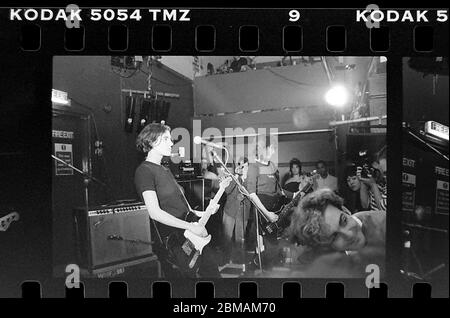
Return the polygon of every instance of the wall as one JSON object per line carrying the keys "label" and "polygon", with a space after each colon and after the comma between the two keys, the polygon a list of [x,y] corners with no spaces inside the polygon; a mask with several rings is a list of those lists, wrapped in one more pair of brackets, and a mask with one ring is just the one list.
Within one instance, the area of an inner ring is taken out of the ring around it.
{"label": "wall", "polygon": [[[210,62],[214,67],[215,70],[219,68],[227,61],[232,61],[234,56],[198,56],[199,69],[196,73],[193,66],[194,58],[193,56],[161,56],[160,62],[166,65],[172,69],[192,80],[195,76],[205,76],[207,73],[207,66]],[[256,63],[279,62],[283,58],[279,56],[255,56],[253,61]]]}
{"label": "wall", "polygon": [[160,60],[160,62],[179,73],[188,78],[192,80],[194,77],[195,73],[193,65],[194,60],[193,56],[162,56]]}
{"label": "wall", "polygon": [[449,75],[438,75],[434,84],[433,74],[427,74],[414,70],[408,66],[409,58],[403,58],[403,77],[404,81],[403,86],[404,90],[403,99],[403,117],[406,122],[423,121],[434,120],[448,126],[449,110]]}
{"label": "wall", "polygon": [[[325,102],[324,95],[331,85],[322,62],[277,67],[270,67],[238,73],[220,74],[204,77],[195,77],[194,82],[194,105],[195,115],[202,119],[202,128],[215,127],[227,136],[226,128],[256,129],[260,128],[277,128],[279,132],[305,131],[329,129],[329,122],[340,118],[340,114],[349,114],[350,106],[335,110]],[[323,133],[293,134],[279,136],[278,161],[281,175],[287,173],[289,161],[295,156],[303,162],[303,170],[308,172],[314,169],[316,161],[323,160],[327,162],[332,174],[341,174],[342,166],[345,162],[340,156],[345,153],[346,129],[339,129],[338,145],[340,148],[337,154],[333,132]],[[325,57],[333,80],[344,84],[352,91],[365,82],[373,57],[349,57]],[[375,83],[369,88],[372,94],[386,94],[386,75],[377,75]],[[386,115],[386,97],[371,103],[375,115]],[[374,65],[378,65],[378,58],[374,58]],[[348,70],[345,66],[352,66]],[[268,61],[274,57],[268,57]]]}
{"label": "wall", "polygon": [[[126,133],[123,127],[125,108],[123,95],[121,89],[147,90],[146,75],[138,71],[134,77],[126,79],[112,72],[109,56],[60,56],[54,58],[53,79],[53,88],[66,91],[75,104],[81,103],[92,108],[100,138],[103,142],[104,150],[104,160],[100,158],[94,158],[94,169],[103,170],[109,179],[117,199],[132,198],[136,196],[133,181],[134,170],[142,157],[137,154],[135,147],[135,139],[137,135],[134,128],[133,133]],[[192,88],[191,83],[166,67],[153,65],[153,77],[157,79],[152,81],[153,89],[157,91],[180,94],[180,99],[168,99],[171,103],[167,124],[173,128],[178,127],[192,128],[191,118],[193,113],[192,102]],[[112,110],[109,114],[102,110],[106,104],[112,105]],[[134,119],[138,120],[138,113]]]}
{"label": "wall", "polygon": [[196,114],[213,113],[228,111],[252,110],[284,107],[289,106],[318,106],[324,103],[323,97],[328,87],[328,81],[321,62],[306,67],[300,65],[226,74],[221,74],[205,77],[198,77],[194,79],[195,95],[194,106]]}
{"label": "wall", "polygon": [[[225,134],[225,128],[234,128],[251,129],[266,128],[267,132],[272,128],[277,128],[281,132],[328,129],[329,121],[333,120],[333,109],[325,103],[323,97],[328,87],[328,79],[321,63],[306,66],[302,65],[279,67],[235,73],[194,78],[194,103],[195,113],[202,121],[202,128],[215,127]],[[314,169],[315,162],[320,159],[330,162],[334,161],[334,144],[329,133],[312,133],[304,134],[280,135],[278,139],[278,159],[281,176],[288,172],[288,163],[295,156],[303,162],[303,171],[310,171]],[[214,114],[225,112],[251,111],[253,110],[267,110],[262,112],[249,113],[227,114],[220,116],[214,116]],[[301,107],[297,109],[279,110],[284,107]],[[203,116],[209,113],[213,116]]]}
{"label": "wall", "polygon": [[[402,217],[402,222],[422,225],[441,231],[428,230],[424,231],[419,228],[411,227],[411,242],[414,249],[416,261],[412,270],[418,273],[420,265],[426,272],[442,263],[448,264],[448,228],[449,224],[448,211],[448,192],[447,197],[447,214],[436,213],[438,197],[436,189],[437,180],[448,181],[448,176],[436,174],[436,166],[449,169],[449,162],[412,137],[404,134],[402,141],[402,152],[404,157],[415,160],[414,167],[403,166],[403,171],[415,175],[415,185],[411,188],[404,187],[403,191],[413,193],[410,210],[404,207]],[[409,66],[410,58],[403,58],[403,120],[409,124],[416,131],[423,128],[423,122],[431,120],[436,121],[447,126],[449,125],[449,90],[448,59],[447,57],[446,67],[436,69],[443,72],[435,78],[430,68],[425,68],[435,63],[435,58],[427,57],[415,57],[415,65],[425,67],[420,71],[413,69]],[[432,274],[434,280],[448,280],[448,270],[438,270]],[[448,144],[436,147],[448,155]],[[426,213],[420,214],[421,209]],[[440,203],[444,206],[443,199]]]}

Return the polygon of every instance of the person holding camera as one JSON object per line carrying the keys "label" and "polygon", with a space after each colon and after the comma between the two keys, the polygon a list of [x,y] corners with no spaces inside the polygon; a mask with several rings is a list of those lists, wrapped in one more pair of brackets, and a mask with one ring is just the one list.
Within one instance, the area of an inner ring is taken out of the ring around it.
{"label": "person holding camera", "polygon": [[374,155],[373,159],[369,165],[364,165],[361,167],[357,167],[357,175],[361,183],[360,192],[361,205],[365,209],[387,211],[387,189],[386,178],[387,170],[386,149],[386,145]]}
{"label": "person holding camera", "polygon": [[362,207],[360,195],[361,187],[361,183],[360,179],[357,174],[357,166],[352,163],[346,166],[345,172],[346,184],[347,186],[343,192],[344,201],[346,206],[352,214],[360,211],[367,210]]}

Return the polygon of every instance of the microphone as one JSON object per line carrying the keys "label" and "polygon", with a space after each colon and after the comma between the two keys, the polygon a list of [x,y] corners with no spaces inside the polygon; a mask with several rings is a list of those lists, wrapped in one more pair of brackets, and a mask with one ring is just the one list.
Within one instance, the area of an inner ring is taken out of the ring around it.
{"label": "microphone", "polygon": [[225,143],[221,144],[214,143],[209,141],[207,141],[203,139],[199,136],[195,136],[193,140],[195,144],[203,144],[210,147],[220,149],[224,149],[226,144]]}

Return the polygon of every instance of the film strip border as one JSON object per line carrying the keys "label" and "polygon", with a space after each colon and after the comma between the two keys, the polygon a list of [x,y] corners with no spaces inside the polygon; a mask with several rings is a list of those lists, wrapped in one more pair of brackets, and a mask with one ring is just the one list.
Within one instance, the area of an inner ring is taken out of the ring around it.
{"label": "film strip border", "polygon": [[[1,9],[2,30],[8,30],[8,44],[2,46],[8,50],[18,50],[47,54],[89,54],[100,51],[111,54],[130,51],[143,51],[158,54],[215,55],[246,54],[301,55],[313,55],[318,53],[334,55],[418,55],[425,54],[444,55],[448,54],[448,23],[445,19],[448,13],[447,9],[423,10],[394,10],[400,17],[411,16],[412,21],[407,18],[404,22],[372,21],[370,10],[363,14],[364,9],[253,9],[216,9],[168,10],[167,15],[154,9],[98,9],[94,12],[87,8],[81,8],[81,22],[67,24],[63,21],[39,21],[39,9],[24,9],[15,15],[8,9]],[[418,18],[423,11],[427,11],[429,17]],[[26,14],[27,10],[35,10],[34,13]],[[140,18],[137,22],[136,11]],[[379,12],[388,12],[381,8]]]}
{"label": "film strip border", "polygon": [[[18,54],[17,59],[28,56],[77,55],[101,54],[113,55],[119,52],[139,52],[175,55],[234,55],[244,53],[255,55],[382,55],[395,57],[398,61],[401,57],[414,55],[433,56],[448,56],[448,23],[386,23],[380,22],[380,28],[368,28],[365,22],[355,22],[355,10],[346,9],[318,10],[307,9],[299,10],[302,18],[296,22],[289,22],[289,10],[279,9],[254,10],[234,9],[191,9],[190,22],[163,22],[142,19],[138,22],[98,21],[85,20],[79,28],[67,28],[63,22],[9,22],[7,9],[0,9],[0,34],[1,54]],[[207,282],[160,282],[127,280],[127,284],[110,280],[84,280],[83,289],[66,291],[68,297],[110,297],[114,298],[135,297],[199,297],[203,296],[221,298],[241,296],[246,294],[251,298],[280,297],[296,299],[300,297],[321,297],[335,295],[350,297],[366,297],[369,293],[361,279],[303,279],[295,279],[291,282],[287,279],[255,279],[250,282],[234,280]],[[17,296],[32,297],[60,297],[65,295],[65,279],[53,279],[49,281],[47,277],[40,282],[19,282],[1,285]],[[371,295],[377,294],[381,297],[408,297],[422,295],[426,297],[431,294],[431,286],[420,284],[412,288],[387,279],[380,289],[370,291]],[[391,64],[388,75],[398,70]],[[390,99],[389,106],[401,100]],[[418,45],[421,37],[426,42]],[[327,288],[331,289],[331,293],[326,293]],[[430,43],[430,33],[434,37]]]}
{"label": "film strip border", "polygon": [[[302,282],[286,279],[282,282],[276,279],[258,280],[245,279],[239,282],[221,281],[211,281],[205,280],[194,282],[190,280],[173,280],[169,282],[160,280],[148,282],[144,286],[135,281],[102,280],[92,281],[84,279],[77,288],[61,288],[61,284],[44,284],[44,291],[39,281],[24,281],[18,289],[24,299],[38,299],[44,297],[59,297],[64,296],[68,299],[99,298],[108,297],[112,299],[141,298],[151,298],[156,301],[184,298],[208,300],[227,299],[237,298],[246,301],[259,301],[271,299],[293,301],[297,301],[303,298],[317,298],[334,299],[351,298],[384,299],[392,297],[401,297],[417,299],[428,299],[432,297],[432,286],[425,282],[417,282],[413,284],[409,292],[399,294],[398,289],[390,287],[384,282],[380,283],[378,288],[367,288],[360,286],[356,280],[344,283],[336,280],[317,279],[317,281]],[[234,288],[230,288],[232,283]]]}

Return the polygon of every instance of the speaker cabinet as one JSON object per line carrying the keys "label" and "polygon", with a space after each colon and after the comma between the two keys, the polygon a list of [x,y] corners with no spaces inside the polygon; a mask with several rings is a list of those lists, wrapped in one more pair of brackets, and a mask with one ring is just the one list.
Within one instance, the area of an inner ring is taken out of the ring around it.
{"label": "speaker cabinet", "polygon": [[92,270],[117,264],[134,263],[138,260],[142,260],[153,255],[151,243],[150,222],[149,216],[145,205],[141,204],[129,204],[125,205],[111,206],[92,209],[87,214],[85,209],[79,208],[74,210],[75,226],[77,249],[79,263],[84,267]]}
{"label": "speaker cabinet", "polygon": [[177,183],[183,187],[184,193],[186,198],[193,209],[204,211],[205,207],[205,179],[194,179],[190,180],[178,180]]}

